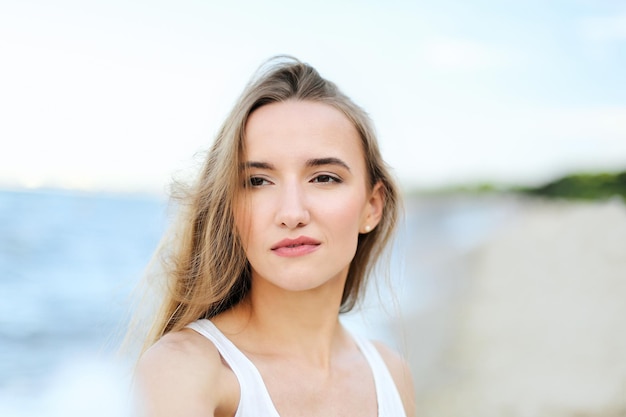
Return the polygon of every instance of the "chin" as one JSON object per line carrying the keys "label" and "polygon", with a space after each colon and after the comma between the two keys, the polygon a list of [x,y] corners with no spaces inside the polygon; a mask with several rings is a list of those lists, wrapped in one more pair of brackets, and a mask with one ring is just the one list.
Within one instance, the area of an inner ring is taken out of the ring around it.
{"label": "chin", "polygon": [[[281,277],[275,277],[271,279],[256,278],[262,280],[274,287],[289,292],[302,292],[316,290],[316,289],[340,287],[340,291],[343,291],[343,286],[345,279],[345,274],[339,274],[334,277],[322,278],[318,275],[314,277],[296,273],[292,273]],[[344,277],[343,280],[337,277]]]}

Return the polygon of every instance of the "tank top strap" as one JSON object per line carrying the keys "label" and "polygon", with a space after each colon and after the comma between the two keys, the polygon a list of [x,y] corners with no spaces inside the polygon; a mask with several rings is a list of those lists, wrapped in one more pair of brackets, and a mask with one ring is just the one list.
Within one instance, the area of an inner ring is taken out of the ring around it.
{"label": "tank top strap", "polygon": [[[208,339],[215,345],[223,359],[234,372],[239,382],[240,388],[240,401],[235,417],[245,417],[249,416],[262,417],[280,417],[273,403],[260,373],[254,364],[208,319],[200,319],[187,326]],[[369,340],[356,334],[352,334],[353,339],[366,359],[371,369],[375,384],[378,407],[378,417],[406,417],[402,402],[394,381],[384,361],[375,347]]]}
{"label": "tank top strap", "polygon": [[352,334],[353,339],[365,357],[369,364],[373,374],[376,390],[378,406],[378,417],[404,417],[406,416],[403,404],[400,395],[393,379],[382,357],[374,345],[368,339],[356,334]]}
{"label": "tank top strap", "polygon": [[200,319],[186,326],[205,337],[213,343],[224,360],[233,371],[238,380],[240,387],[240,400],[235,417],[257,416],[260,417],[280,417],[274,406],[260,373],[254,364],[209,320],[205,319]]}

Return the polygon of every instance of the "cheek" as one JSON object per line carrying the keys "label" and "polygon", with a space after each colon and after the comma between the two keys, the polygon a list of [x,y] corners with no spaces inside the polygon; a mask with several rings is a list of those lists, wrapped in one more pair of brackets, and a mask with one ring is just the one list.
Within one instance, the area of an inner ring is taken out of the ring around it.
{"label": "cheek", "polygon": [[362,198],[353,198],[337,202],[336,204],[328,205],[325,208],[325,215],[324,215],[333,226],[332,230],[336,230],[336,236],[343,239],[349,238],[350,239],[356,239],[358,235],[360,225],[364,210],[364,205],[362,202]]}
{"label": "cheek", "polygon": [[251,225],[251,214],[247,204],[243,202],[239,202],[235,205],[234,216],[234,221],[236,230],[239,236],[244,247],[247,247],[250,233]]}
{"label": "cheek", "polygon": [[271,210],[263,200],[249,195],[248,198],[237,203],[235,207],[234,218],[235,226],[245,250],[247,251],[256,242],[262,239],[268,226],[268,220]]}

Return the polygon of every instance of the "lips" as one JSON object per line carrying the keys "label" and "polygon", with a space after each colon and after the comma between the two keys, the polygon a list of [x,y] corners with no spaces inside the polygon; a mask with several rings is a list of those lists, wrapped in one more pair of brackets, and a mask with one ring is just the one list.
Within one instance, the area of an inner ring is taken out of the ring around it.
{"label": "lips", "polygon": [[276,254],[280,256],[287,256],[287,257],[304,255],[315,251],[319,246],[321,242],[305,236],[302,236],[295,239],[284,239],[270,248]]}

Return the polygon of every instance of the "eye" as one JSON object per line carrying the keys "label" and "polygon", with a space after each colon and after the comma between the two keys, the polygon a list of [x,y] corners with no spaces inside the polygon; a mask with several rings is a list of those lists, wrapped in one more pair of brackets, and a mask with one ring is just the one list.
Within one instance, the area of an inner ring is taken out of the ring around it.
{"label": "eye", "polygon": [[315,177],[311,180],[311,182],[316,183],[333,183],[333,182],[337,183],[341,183],[343,181],[339,178],[328,174],[322,174]]}
{"label": "eye", "polygon": [[251,177],[246,181],[245,186],[254,187],[259,187],[261,186],[270,184],[270,182],[264,178],[260,177]]}

